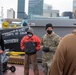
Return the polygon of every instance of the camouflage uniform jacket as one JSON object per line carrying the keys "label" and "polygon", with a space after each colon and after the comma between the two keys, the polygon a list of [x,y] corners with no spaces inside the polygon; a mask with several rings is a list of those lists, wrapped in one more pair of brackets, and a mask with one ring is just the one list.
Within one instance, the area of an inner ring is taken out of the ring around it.
{"label": "camouflage uniform jacket", "polygon": [[49,47],[50,51],[49,49],[49,52],[46,52],[42,51],[42,60],[45,60],[46,62],[52,59],[54,54],[55,54],[56,49],[60,41],[59,38],[60,38],[57,34],[53,33],[54,34],[50,36],[47,34],[44,35],[41,40],[41,50],[43,46],[48,47]]}

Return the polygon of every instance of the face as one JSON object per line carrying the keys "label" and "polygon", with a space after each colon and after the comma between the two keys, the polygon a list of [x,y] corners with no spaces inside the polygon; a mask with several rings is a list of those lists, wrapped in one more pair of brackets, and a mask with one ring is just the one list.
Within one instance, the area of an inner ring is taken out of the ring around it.
{"label": "face", "polygon": [[50,27],[48,27],[47,30],[46,30],[49,35],[52,34],[53,29]]}
{"label": "face", "polygon": [[32,33],[28,32],[27,33],[28,37],[32,37],[34,35]]}
{"label": "face", "polygon": [[47,30],[54,30],[50,27],[48,27]]}

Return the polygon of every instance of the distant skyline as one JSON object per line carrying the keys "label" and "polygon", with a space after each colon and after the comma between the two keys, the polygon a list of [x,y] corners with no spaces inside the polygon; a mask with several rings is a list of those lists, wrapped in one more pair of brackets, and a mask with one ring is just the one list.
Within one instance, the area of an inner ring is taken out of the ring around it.
{"label": "distant skyline", "polygon": [[[53,9],[59,10],[60,12],[61,13],[65,11],[72,11],[73,9],[73,0],[44,0],[44,4],[45,3],[52,5]],[[4,18],[8,17],[7,16],[7,9],[13,8],[15,12],[16,16],[17,19],[17,4],[18,0],[0,0],[0,16],[1,14],[1,7],[3,7]],[[28,13],[28,12],[27,9],[28,11],[27,5],[28,7],[28,0],[24,0],[26,1],[25,8],[26,9],[25,12]]]}
{"label": "distant skyline", "polygon": [[53,9],[59,10],[61,14],[63,11],[73,11],[73,0],[44,0],[44,4],[45,3],[52,5]]}

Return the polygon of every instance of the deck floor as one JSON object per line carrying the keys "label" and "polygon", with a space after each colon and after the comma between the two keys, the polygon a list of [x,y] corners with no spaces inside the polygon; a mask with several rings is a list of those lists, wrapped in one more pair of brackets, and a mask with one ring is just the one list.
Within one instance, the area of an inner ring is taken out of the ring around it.
{"label": "deck floor", "polygon": [[[24,65],[20,65],[12,64],[8,64],[9,68],[11,66],[15,66],[16,67],[16,71],[13,73],[9,70],[5,73],[2,75],[24,75]],[[39,70],[39,75],[43,75],[42,70],[41,64],[38,64]],[[34,75],[31,64],[30,66],[29,75]]]}

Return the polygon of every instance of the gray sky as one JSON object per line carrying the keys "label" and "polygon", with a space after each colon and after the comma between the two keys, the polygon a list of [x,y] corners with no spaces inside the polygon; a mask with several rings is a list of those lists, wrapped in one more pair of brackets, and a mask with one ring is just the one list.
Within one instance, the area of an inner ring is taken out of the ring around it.
{"label": "gray sky", "polygon": [[[73,0],[44,0],[44,4],[45,3],[52,5],[53,9],[59,10],[61,14],[63,11],[72,11],[73,5]],[[4,18],[8,17],[7,16],[7,9],[13,8],[15,10],[16,16],[17,14],[17,1],[19,0],[0,0],[0,16],[1,14],[1,7],[3,7]],[[26,5],[25,9],[27,10],[25,10],[27,14],[28,12],[27,13],[28,0],[26,0]]]}
{"label": "gray sky", "polygon": [[53,10],[54,9],[60,10],[60,12],[67,11],[72,11],[73,9],[73,0],[44,0],[44,2],[53,6]]}

